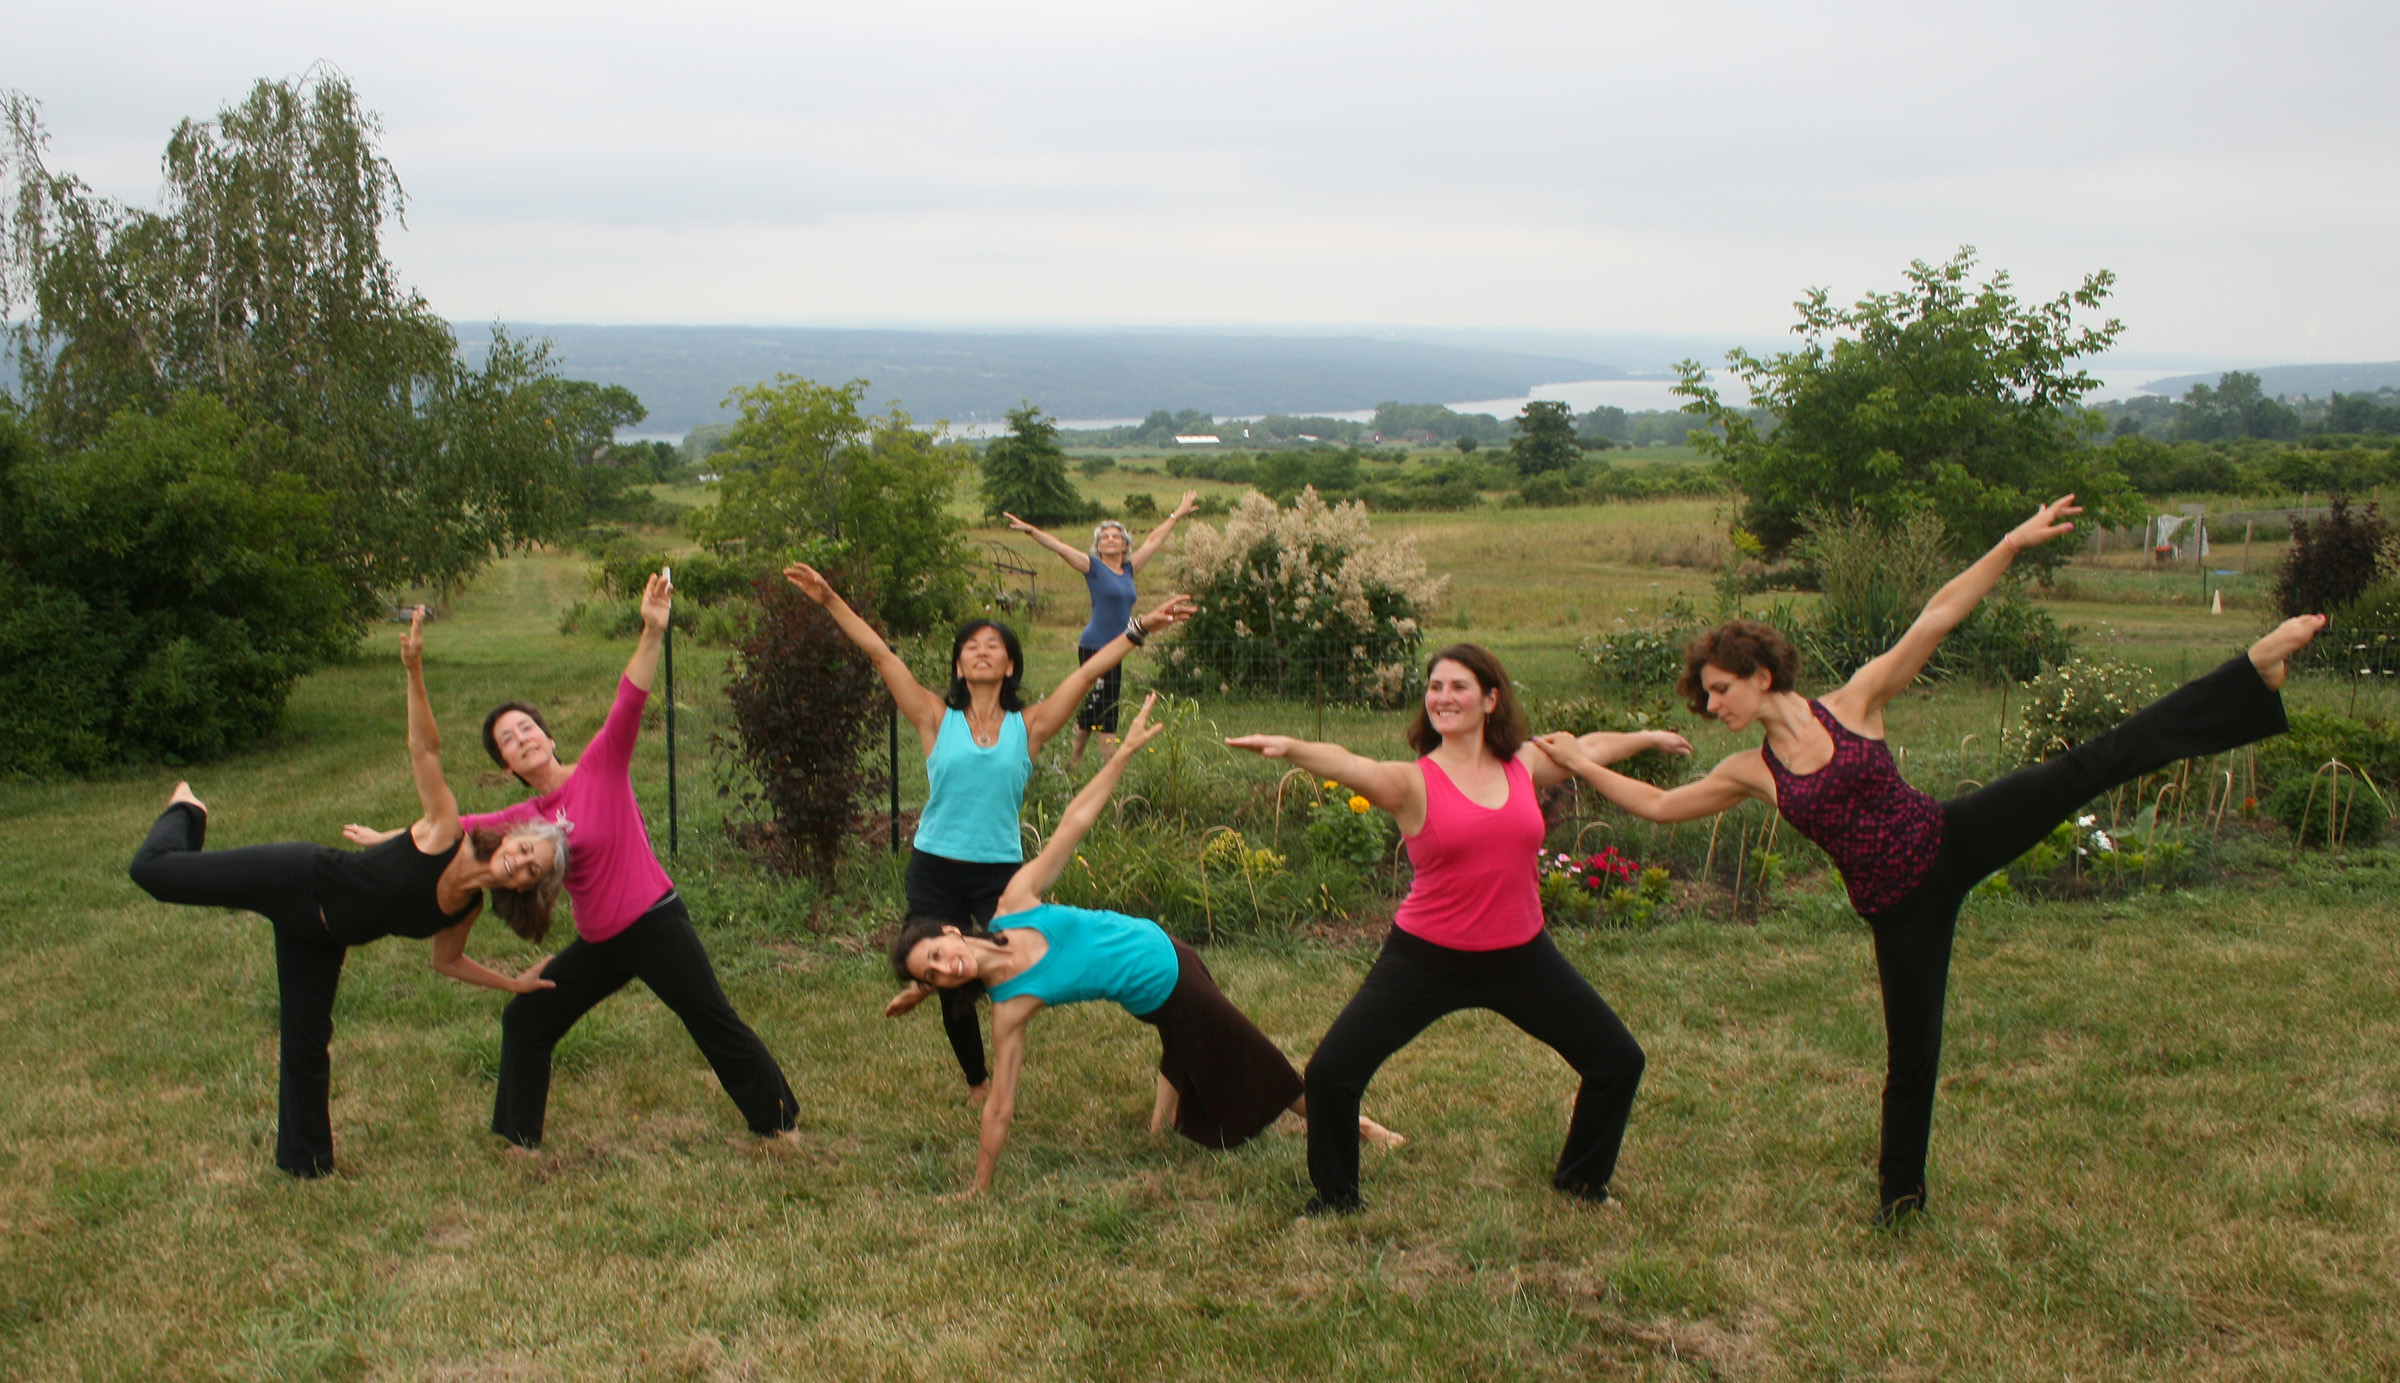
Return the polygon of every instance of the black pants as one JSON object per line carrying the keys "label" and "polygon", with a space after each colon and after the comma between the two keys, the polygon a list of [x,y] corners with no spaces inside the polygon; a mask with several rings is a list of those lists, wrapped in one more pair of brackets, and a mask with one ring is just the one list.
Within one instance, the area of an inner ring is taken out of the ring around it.
{"label": "black pants", "polygon": [[1546,931],[1524,945],[1480,953],[1442,947],[1394,928],[1364,982],[1323,1039],[1306,1068],[1309,1170],[1318,1197],[1329,1205],[1348,1209],[1359,1205],[1360,1108],[1365,1088],[1381,1064],[1439,1018],[1468,1007],[1492,1010],[1562,1055],[1582,1078],[1566,1142],[1552,1180],[1558,1189],[1592,1197],[1606,1192],[1646,1060],[1638,1043],[1597,992],[1557,949]]}
{"label": "black pants", "polygon": [[1957,918],[1963,899],[1976,884],[2030,849],[2097,796],[2178,761],[2220,753],[2284,732],[2287,727],[2279,694],[2267,688],[2246,656],[2172,691],[2110,731],[2043,763],[2023,768],[1944,805],[1943,842],[1928,877],[1900,901],[1866,919],[1872,930],[1887,1026],[1888,1072],[1883,1098],[1879,1179],[1885,1206],[1926,1195],[1926,1163],[1940,1052],[1947,977]]}
{"label": "black pants", "polygon": [[[1094,683],[1078,710],[1076,723],[1081,730],[1117,734],[1119,726],[1119,713],[1124,668],[1121,662],[1105,673]],[[1086,663],[1099,650],[1078,646],[1077,653],[1078,666]]]}
{"label": "black pants", "polygon": [[280,1010],[279,1097],[275,1165],[294,1176],[308,1178],[329,1174],[334,1168],[329,1106],[331,1016],[347,947],[331,939],[316,899],[314,872],[318,847],[305,841],[203,852],[207,818],[198,808],[178,802],[160,815],[128,871],[136,884],[160,902],[248,910],[265,916],[273,926]]}
{"label": "black pants", "polygon": [[631,980],[640,979],[683,1023],[754,1133],[768,1136],[795,1127],[798,1103],[780,1068],[757,1035],[739,1017],[724,994],[682,900],[671,892],[623,931],[598,944],[577,938],[550,959],[541,974],[557,987],[520,994],[504,1009],[502,1049],[492,1131],[522,1146],[537,1146],[542,1139],[554,1048],[576,1021]]}
{"label": "black pants", "polygon": [[[1020,863],[959,861],[913,848],[905,874],[908,917],[936,918],[964,928],[988,924],[995,914],[999,897],[1020,867]],[[989,1075],[984,1055],[976,994],[942,989],[938,994],[946,1035],[968,1086],[984,1085]]]}

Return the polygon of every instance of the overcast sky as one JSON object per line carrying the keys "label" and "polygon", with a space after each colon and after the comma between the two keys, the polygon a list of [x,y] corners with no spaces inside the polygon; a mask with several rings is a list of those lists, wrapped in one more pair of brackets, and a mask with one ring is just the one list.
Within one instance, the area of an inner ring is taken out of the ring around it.
{"label": "overcast sky", "polygon": [[155,199],[159,150],[178,117],[213,113],[257,79],[334,63],[385,121],[385,146],[410,196],[408,225],[388,242],[406,278],[451,318],[529,321],[829,324],[1403,324],[1773,335],[1811,284],[1849,298],[1969,241],[2031,293],[2053,294],[2101,266],[2117,271],[2125,353],[2251,361],[2400,359],[2400,133],[2389,62],[2400,49],[2400,4],[1733,4],[1093,3],[416,3],[405,6],[0,1],[0,81],[42,101],[56,165],[132,201]]}

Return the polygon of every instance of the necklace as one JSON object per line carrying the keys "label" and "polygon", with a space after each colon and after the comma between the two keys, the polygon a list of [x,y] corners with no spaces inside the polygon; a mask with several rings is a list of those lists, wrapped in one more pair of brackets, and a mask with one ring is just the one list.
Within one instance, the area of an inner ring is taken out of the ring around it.
{"label": "necklace", "polygon": [[978,712],[971,708],[965,714],[971,738],[978,747],[989,748],[997,744],[1005,718],[1005,712],[997,713],[989,723],[988,731],[978,723]]}

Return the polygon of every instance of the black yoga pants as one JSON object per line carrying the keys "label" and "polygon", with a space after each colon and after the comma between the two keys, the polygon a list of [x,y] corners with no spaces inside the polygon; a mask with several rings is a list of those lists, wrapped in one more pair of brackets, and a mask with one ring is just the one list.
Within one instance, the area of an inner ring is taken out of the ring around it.
{"label": "black yoga pants", "polygon": [[177,803],[160,815],[128,871],[136,885],[164,903],[239,909],[259,913],[273,924],[280,1014],[277,1168],[304,1179],[329,1174],[334,1167],[329,1108],[331,1018],[346,948],[331,939],[321,915],[313,880],[318,847],[302,841],[205,852],[206,814],[189,804]]}
{"label": "black yoga pants", "polygon": [[538,1146],[543,1136],[554,1046],[586,1012],[633,980],[639,979],[681,1020],[753,1132],[765,1137],[795,1127],[798,1103],[781,1070],[755,1032],[740,1019],[723,992],[682,900],[671,892],[623,931],[598,944],[577,938],[550,959],[541,974],[557,986],[517,995],[502,1012],[503,1037],[492,1130],[523,1147]]}
{"label": "black yoga pants", "polygon": [[1359,1206],[1359,1116],[1364,1090],[1380,1065],[1438,1019],[1464,1008],[1490,1009],[1558,1052],[1582,1078],[1565,1145],[1552,1180],[1561,1191],[1597,1198],[1606,1193],[1646,1060],[1638,1043],[1602,998],[1557,949],[1546,931],[1520,946],[1479,953],[1443,947],[1394,928],[1369,974],[1317,1048],[1305,1071],[1310,1175],[1319,1199],[1336,1208]]}
{"label": "black yoga pants", "polygon": [[2287,728],[2281,701],[2245,655],[2171,692],[2101,736],[1944,804],[1942,845],[1928,877],[1900,901],[1866,919],[1872,930],[1887,1026],[1888,1072],[1883,1097],[1879,1183],[1884,1206],[1925,1198],[1929,1133],[1938,1072],[1947,976],[1958,914],[1966,894],[1983,879],[2023,854],[2094,799],[2119,786],[2184,759],[2217,754],[2281,733]]}
{"label": "black yoga pants", "polygon": [[[905,876],[908,917],[933,918],[967,928],[989,924],[995,913],[999,897],[1020,867],[1020,863],[959,861],[912,848]],[[988,1080],[975,994],[959,990],[939,990],[944,1030],[968,1086],[979,1086]]]}

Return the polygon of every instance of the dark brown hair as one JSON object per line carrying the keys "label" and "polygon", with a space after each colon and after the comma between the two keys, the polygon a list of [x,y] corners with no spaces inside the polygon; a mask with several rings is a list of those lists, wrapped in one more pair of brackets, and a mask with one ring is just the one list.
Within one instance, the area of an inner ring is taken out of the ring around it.
{"label": "dark brown hair", "polygon": [[1707,715],[1708,692],[1701,682],[1703,668],[1711,665],[1745,679],[1764,667],[1772,673],[1769,691],[1784,692],[1794,689],[1800,660],[1799,651],[1785,635],[1769,625],[1745,619],[1735,619],[1695,635],[1687,646],[1683,670],[1675,689],[1696,714]]}
{"label": "dark brown hair", "polygon": [[[903,984],[922,983],[907,967],[908,958],[917,945],[940,936],[945,928],[957,927],[963,935],[990,941],[1002,946],[1008,945],[1005,938],[994,936],[980,926],[970,922],[963,924],[955,919],[913,916],[905,920],[891,947],[890,958],[895,977]],[[979,980],[954,989],[939,992],[961,994],[972,1000],[981,998],[986,990]]]}
{"label": "dark brown hair", "polygon": [[507,765],[497,743],[495,729],[497,720],[510,711],[523,712],[546,736],[551,734],[544,718],[538,710],[527,702],[511,700],[500,704],[487,714],[482,727],[482,743],[492,761],[505,769]]}
{"label": "dark brown hair", "polygon": [[508,837],[523,835],[548,840],[554,849],[553,867],[531,888],[522,890],[496,887],[489,890],[492,910],[514,933],[528,941],[539,942],[547,937],[569,862],[569,849],[565,832],[554,823],[537,821],[522,823],[505,832],[487,825],[470,832],[467,843],[476,861],[488,862]]}
{"label": "dark brown hair", "polygon": [[[1455,644],[1436,652],[1426,663],[1426,675],[1429,681],[1435,666],[1447,659],[1471,673],[1483,693],[1498,693],[1492,709],[1485,717],[1483,739],[1487,748],[1502,761],[1513,757],[1528,738],[1528,721],[1505,670],[1495,655],[1478,644]],[[1431,754],[1443,741],[1421,705],[1407,732],[1407,743],[1420,754]]]}

